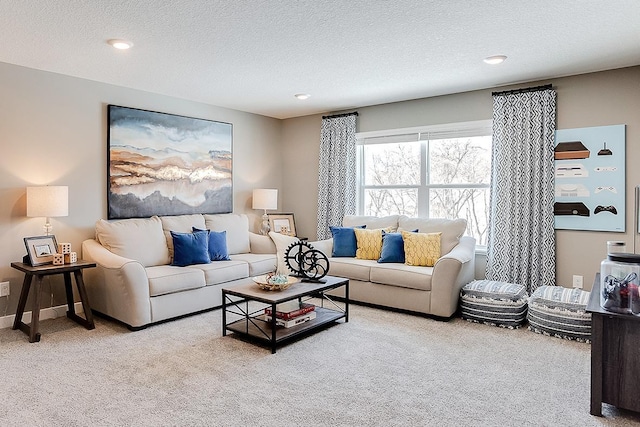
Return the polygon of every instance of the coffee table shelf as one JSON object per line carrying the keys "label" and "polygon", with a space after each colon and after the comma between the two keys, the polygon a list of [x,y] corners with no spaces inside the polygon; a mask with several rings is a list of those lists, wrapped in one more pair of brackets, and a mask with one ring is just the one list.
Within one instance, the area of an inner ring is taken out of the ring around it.
{"label": "coffee table shelf", "polygon": [[[265,291],[260,289],[251,281],[222,289],[223,303],[223,337],[228,331],[270,345],[272,353],[276,352],[277,346],[287,341],[296,339],[326,326],[341,319],[348,323],[348,279],[326,276],[326,283],[297,283],[285,291]],[[306,302],[316,302],[316,318],[289,328],[280,327],[275,325],[276,319],[269,321],[264,320],[264,308],[269,307],[275,312],[277,304],[297,299]],[[341,306],[324,293],[328,290],[334,289],[345,286],[345,298]],[[231,315],[241,318],[227,323],[227,318]]]}

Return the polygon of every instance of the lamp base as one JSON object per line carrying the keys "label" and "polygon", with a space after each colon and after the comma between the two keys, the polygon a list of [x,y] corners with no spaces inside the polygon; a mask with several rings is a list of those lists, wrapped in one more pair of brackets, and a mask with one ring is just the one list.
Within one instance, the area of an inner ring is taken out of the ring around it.
{"label": "lamp base", "polygon": [[43,227],[44,232],[46,236],[48,236],[52,234],[52,230],[53,228],[48,218],[47,219],[45,224]]}
{"label": "lamp base", "polygon": [[262,217],[262,222],[260,230],[260,234],[263,235],[268,235],[270,228],[268,220],[268,216],[267,216],[266,212],[265,212]]}

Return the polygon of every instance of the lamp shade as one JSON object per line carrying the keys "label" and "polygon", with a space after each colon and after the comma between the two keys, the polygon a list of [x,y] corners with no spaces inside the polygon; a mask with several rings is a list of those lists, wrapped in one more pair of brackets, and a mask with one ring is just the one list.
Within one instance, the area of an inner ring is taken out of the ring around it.
{"label": "lamp shade", "polygon": [[41,186],[39,187],[27,187],[27,217],[59,217],[68,216],[68,186]]}
{"label": "lamp shade", "polygon": [[277,209],[277,199],[278,189],[254,189],[252,199],[252,208],[254,209],[273,210]]}

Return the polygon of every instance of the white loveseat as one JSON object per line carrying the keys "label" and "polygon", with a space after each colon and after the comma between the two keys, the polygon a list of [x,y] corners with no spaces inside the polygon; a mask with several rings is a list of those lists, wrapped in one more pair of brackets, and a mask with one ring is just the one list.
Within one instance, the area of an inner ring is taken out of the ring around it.
{"label": "white loveseat", "polygon": [[[273,271],[276,265],[275,246],[269,237],[250,233],[248,216],[240,214],[200,215],[196,214],[110,221],[97,220],[95,239],[85,240],[82,245],[82,258],[97,263],[97,268],[85,270],[85,282],[92,309],[124,323],[131,329],[139,329],[153,323],[221,306],[221,287],[245,278]],[[226,239],[230,260],[185,266],[172,266],[173,244],[170,231],[189,233],[193,228],[226,231]]]}
{"label": "white loveseat", "polygon": [[412,231],[417,230],[421,233],[434,233],[441,232],[441,256],[432,267],[414,266],[398,263],[379,263],[374,260],[358,259],[354,257],[330,257],[332,252],[333,239],[313,243],[314,247],[322,251],[329,257],[330,264],[329,275],[350,278],[349,300],[445,318],[449,318],[454,315],[457,309],[460,289],[474,279],[475,239],[469,236],[463,236],[467,222],[463,219],[450,220],[442,219],[412,218],[402,215],[393,215],[388,217],[346,216],[343,221],[343,226],[351,227],[364,226],[368,229],[384,229]]}

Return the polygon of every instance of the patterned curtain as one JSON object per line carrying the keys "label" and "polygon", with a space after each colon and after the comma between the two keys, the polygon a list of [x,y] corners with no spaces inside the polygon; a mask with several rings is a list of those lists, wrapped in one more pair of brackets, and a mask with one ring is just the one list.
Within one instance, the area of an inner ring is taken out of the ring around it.
{"label": "patterned curtain", "polygon": [[554,145],[556,114],[556,92],[548,86],[540,90],[524,91],[520,93],[495,93],[493,99],[493,134],[492,167],[486,275],[487,279],[522,284],[530,294],[538,287],[544,285],[555,285],[555,240],[553,207],[554,201]]}
{"label": "patterned curtain", "polygon": [[341,115],[323,117],[321,131],[318,188],[318,210],[317,235],[318,239],[326,239],[331,237],[330,226],[341,225],[344,215],[355,214],[356,198],[356,113]]}

